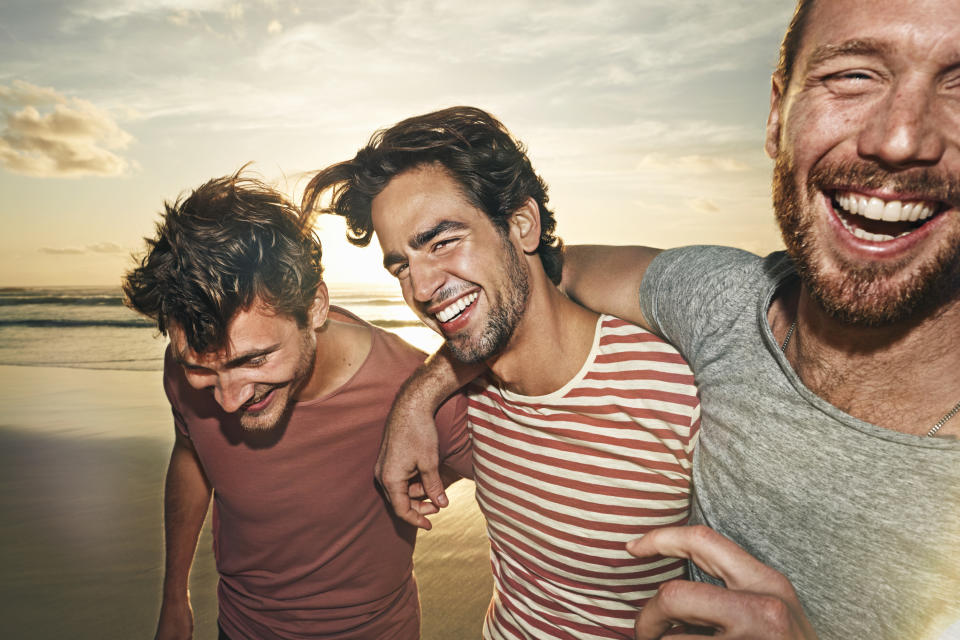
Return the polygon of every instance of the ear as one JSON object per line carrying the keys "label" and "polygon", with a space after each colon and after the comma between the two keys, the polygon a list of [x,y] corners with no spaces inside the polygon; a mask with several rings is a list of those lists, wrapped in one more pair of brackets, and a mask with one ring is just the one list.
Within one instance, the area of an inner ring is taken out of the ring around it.
{"label": "ear", "polygon": [[771,85],[770,110],[766,126],[766,132],[765,149],[768,156],[775,159],[779,151],[780,142],[782,105],[786,88],[783,83],[783,78],[778,72],[772,76]]}
{"label": "ear", "polygon": [[511,238],[516,240],[525,253],[532,254],[538,249],[540,241],[540,214],[539,207],[533,197],[528,197],[522,206],[512,213],[510,219],[510,232]]}
{"label": "ear", "polygon": [[313,302],[307,313],[308,328],[315,330],[320,329],[326,322],[329,310],[329,294],[325,283],[321,282],[317,287]]}

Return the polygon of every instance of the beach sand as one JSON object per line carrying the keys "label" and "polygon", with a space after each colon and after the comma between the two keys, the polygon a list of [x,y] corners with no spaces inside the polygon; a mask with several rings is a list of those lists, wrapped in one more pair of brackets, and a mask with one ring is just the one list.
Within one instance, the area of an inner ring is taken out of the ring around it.
{"label": "beach sand", "polygon": [[[0,564],[3,568],[0,595],[0,638],[128,639],[153,637],[159,607],[162,576],[162,485],[172,439],[172,423],[159,372],[107,371],[55,368],[0,366],[0,400],[5,409],[0,420]],[[422,533],[414,560],[421,591],[424,640],[477,638],[492,588],[486,540],[471,483],[462,481],[448,490],[453,505],[434,518],[434,531]],[[195,639],[216,639],[216,574],[213,563],[209,525],[202,533],[190,583],[196,623]]]}

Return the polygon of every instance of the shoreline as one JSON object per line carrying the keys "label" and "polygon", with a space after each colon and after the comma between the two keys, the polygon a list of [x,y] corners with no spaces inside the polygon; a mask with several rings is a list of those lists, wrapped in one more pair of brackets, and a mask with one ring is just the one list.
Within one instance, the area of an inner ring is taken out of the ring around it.
{"label": "shoreline", "polygon": [[[159,608],[163,566],[162,537],[162,485],[174,433],[169,407],[163,392],[160,371],[100,370],[0,364],[0,397],[8,409],[0,420],[0,560],[6,568],[0,592],[8,637],[55,638],[152,637]],[[473,500],[472,483],[460,482],[448,490],[452,505],[433,518],[435,529],[419,537],[415,561],[423,614],[422,639],[477,637],[492,588],[484,525]],[[197,640],[216,639],[216,576],[208,521],[202,532],[190,580]]]}

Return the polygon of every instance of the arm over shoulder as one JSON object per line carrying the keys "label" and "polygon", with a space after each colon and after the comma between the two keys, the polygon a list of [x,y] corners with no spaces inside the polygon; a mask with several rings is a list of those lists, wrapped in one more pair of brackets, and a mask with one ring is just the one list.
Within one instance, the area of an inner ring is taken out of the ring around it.
{"label": "arm over shoulder", "polygon": [[464,392],[460,391],[455,394],[442,405],[436,415],[439,455],[441,464],[462,477],[473,478],[472,453],[472,442],[470,437],[467,419],[468,400]]}
{"label": "arm over shoulder", "polygon": [[691,354],[697,350],[701,338],[709,333],[705,330],[716,322],[732,298],[741,288],[750,273],[761,267],[761,259],[755,255],[735,248],[715,246],[691,246],[664,251],[649,263],[639,289],[639,307],[651,330],[675,345],[688,361],[693,362]]}

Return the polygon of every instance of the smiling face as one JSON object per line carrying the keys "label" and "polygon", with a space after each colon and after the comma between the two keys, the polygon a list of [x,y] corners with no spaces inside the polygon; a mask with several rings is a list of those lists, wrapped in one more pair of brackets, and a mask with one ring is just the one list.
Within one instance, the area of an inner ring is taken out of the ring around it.
{"label": "smiling face", "polygon": [[237,413],[242,427],[249,430],[271,430],[283,420],[296,401],[297,394],[311,378],[316,355],[315,308],[308,315],[308,328],[300,327],[294,318],[276,313],[266,305],[258,301],[249,309],[238,312],[229,323],[227,346],[215,352],[198,353],[188,347],[183,330],[176,324],[170,325],[169,334],[175,359],[183,366],[188,383],[195,388],[210,390],[218,404],[228,413]]}
{"label": "smiling face", "polygon": [[372,222],[384,255],[384,267],[399,280],[406,302],[428,326],[444,336],[455,357],[466,362],[479,362],[505,350],[523,315],[529,294],[528,267],[510,238],[499,232],[485,213],[469,203],[454,180],[441,168],[429,164],[395,176],[372,203]]}
{"label": "smiling face", "polygon": [[808,21],[789,87],[774,86],[767,142],[768,153],[775,158],[774,205],[787,247],[811,293],[830,314],[847,323],[880,325],[899,321],[956,293],[960,271],[960,33],[960,4],[953,0],[832,0],[816,2]]}

